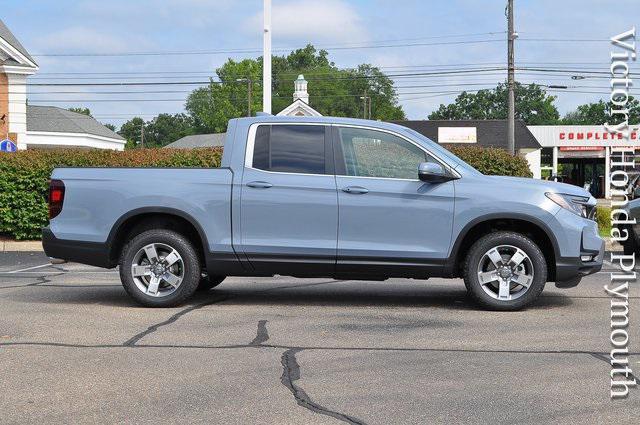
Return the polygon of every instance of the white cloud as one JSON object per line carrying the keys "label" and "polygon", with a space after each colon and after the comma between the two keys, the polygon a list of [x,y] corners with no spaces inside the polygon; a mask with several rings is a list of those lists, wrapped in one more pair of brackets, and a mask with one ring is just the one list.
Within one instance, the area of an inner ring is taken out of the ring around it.
{"label": "white cloud", "polygon": [[[321,1],[296,0],[283,3],[273,4],[272,15],[272,28],[274,40],[298,41],[301,43],[321,41],[344,42],[360,42],[368,40],[368,34],[359,15],[353,7],[341,0],[327,0]],[[248,19],[243,28],[248,32],[261,33],[263,15],[262,10]]]}

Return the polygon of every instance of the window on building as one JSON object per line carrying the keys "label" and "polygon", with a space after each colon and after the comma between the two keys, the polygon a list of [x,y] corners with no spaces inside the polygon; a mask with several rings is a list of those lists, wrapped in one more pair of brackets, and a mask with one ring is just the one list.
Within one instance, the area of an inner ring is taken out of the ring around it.
{"label": "window on building", "polygon": [[433,158],[420,148],[404,139],[389,133],[365,129],[343,127],[338,130],[340,142],[344,157],[346,176],[410,179],[417,179],[417,173],[418,165],[422,162],[436,162]]}
{"label": "window on building", "polygon": [[313,174],[325,174],[325,127],[318,125],[262,125],[257,128],[254,149],[252,167],[266,171]]}
{"label": "window on building", "polygon": [[546,147],[541,149],[541,167],[553,167],[553,152],[554,148],[552,147]]}

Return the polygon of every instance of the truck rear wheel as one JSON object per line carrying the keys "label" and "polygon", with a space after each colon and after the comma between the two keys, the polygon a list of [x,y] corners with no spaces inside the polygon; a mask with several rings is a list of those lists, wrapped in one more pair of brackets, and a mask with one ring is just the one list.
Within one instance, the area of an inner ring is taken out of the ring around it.
{"label": "truck rear wheel", "polygon": [[201,273],[201,267],[197,253],[192,244],[182,235],[173,231],[161,229],[152,229],[135,236],[122,250],[119,264],[121,281],[127,293],[139,303],[149,307],[169,307],[181,304],[193,295],[199,284]]}
{"label": "truck rear wheel", "polygon": [[471,297],[479,304],[487,309],[507,311],[520,309],[529,305],[536,300],[544,288],[547,278],[547,267],[544,255],[536,244],[530,239],[520,234],[514,232],[500,231],[483,237],[473,244],[465,260],[464,267],[464,282]]}

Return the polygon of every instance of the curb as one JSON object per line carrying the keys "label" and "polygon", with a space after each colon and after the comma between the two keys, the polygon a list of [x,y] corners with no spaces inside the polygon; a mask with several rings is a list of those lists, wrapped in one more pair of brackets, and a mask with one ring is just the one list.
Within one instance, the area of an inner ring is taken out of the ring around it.
{"label": "curb", "polygon": [[43,251],[42,242],[40,241],[0,241],[0,252],[34,252]]}

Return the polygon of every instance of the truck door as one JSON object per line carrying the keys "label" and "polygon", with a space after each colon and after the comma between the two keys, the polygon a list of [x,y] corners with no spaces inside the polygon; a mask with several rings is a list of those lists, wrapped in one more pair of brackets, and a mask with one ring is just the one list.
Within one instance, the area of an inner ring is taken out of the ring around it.
{"label": "truck door", "polygon": [[439,161],[420,146],[394,133],[358,127],[334,126],[333,135],[336,158],[336,175],[339,209],[338,251],[337,272],[343,274],[358,274],[364,271],[391,276],[411,276],[425,274],[441,267],[448,254],[452,234],[454,199],[454,182],[426,183],[418,179],[418,165],[422,162]]}
{"label": "truck door", "polygon": [[241,207],[241,248],[257,272],[303,275],[307,274],[332,276],[335,270],[338,216],[338,211],[330,127],[316,124],[256,124],[250,128],[242,180]]}

